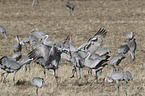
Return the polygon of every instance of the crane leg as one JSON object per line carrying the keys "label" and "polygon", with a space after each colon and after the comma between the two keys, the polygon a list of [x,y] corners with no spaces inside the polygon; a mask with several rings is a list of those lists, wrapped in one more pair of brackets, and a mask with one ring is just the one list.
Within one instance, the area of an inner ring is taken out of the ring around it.
{"label": "crane leg", "polygon": [[7,39],[6,33],[4,33],[5,38]]}
{"label": "crane leg", "polygon": [[96,81],[97,85],[98,83],[98,79],[97,72],[95,72],[95,78],[91,84],[92,85],[96,79]]}
{"label": "crane leg", "polygon": [[15,86],[15,78],[16,70],[14,73],[13,80]]}
{"label": "crane leg", "polygon": [[23,65],[23,69],[21,73],[22,75],[26,67],[27,70],[26,65],[27,64]]}
{"label": "crane leg", "polygon": [[29,72],[30,74],[31,68],[30,63],[29,65]]}
{"label": "crane leg", "polygon": [[127,96],[127,90],[128,82],[126,80],[126,96]]}
{"label": "crane leg", "polygon": [[33,6],[36,0],[33,0],[32,6]]}
{"label": "crane leg", "polygon": [[77,70],[75,66],[74,67],[72,70],[73,75],[69,78],[73,78],[75,73],[76,73],[77,76]]}
{"label": "crane leg", "polygon": [[118,72],[119,70],[119,66],[117,66]]}
{"label": "crane leg", "polygon": [[79,68],[79,77],[80,75],[79,79],[81,79],[81,73],[83,76],[83,68]]}
{"label": "crane leg", "polygon": [[56,80],[57,86],[58,88],[58,69],[54,69],[54,75]]}
{"label": "crane leg", "polygon": [[72,15],[74,16],[74,10],[71,10]]}
{"label": "crane leg", "polygon": [[8,72],[4,78],[4,81],[2,82],[6,83],[6,79],[8,75]]}
{"label": "crane leg", "polygon": [[36,95],[38,96],[38,86],[36,89]]}
{"label": "crane leg", "polygon": [[3,81],[3,77],[5,73],[6,72],[2,73],[1,71],[1,83]]}
{"label": "crane leg", "polygon": [[131,53],[130,49],[129,52],[132,58],[132,62],[134,60],[134,56],[132,51]]}
{"label": "crane leg", "polygon": [[120,95],[119,92],[119,85],[118,81],[116,81],[118,90],[118,96]]}
{"label": "crane leg", "polygon": [[44,76],[46,79],[46,70],[44,69],[43,73],[44,71]]}

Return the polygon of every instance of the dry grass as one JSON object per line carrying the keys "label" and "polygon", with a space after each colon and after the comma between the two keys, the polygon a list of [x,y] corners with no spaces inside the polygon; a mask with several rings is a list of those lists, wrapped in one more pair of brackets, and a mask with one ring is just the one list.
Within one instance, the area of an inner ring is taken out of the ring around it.
{"label": "dry grass", "polygon": [[[32,30],[37,29],[50,35],[49,40],[54,41],[62,42],[68,35],[71,36],[72,43],[75,47],[79,47],[82,44],[100,28],[106,29],[108,33],[103,43],[103,47],[109,47],[111,50],[111,56],[115,55],[120,45],[124,44],[125,38],[125,34],[129,32],[134,32],[137,44],[136,56],[136,60],[130,63],[131,59],[128,53],[127,58],[121,62],[120,67],[123,70],[132,72],[133,77],[133,81],[129,82],[128,93],[129,96],[145,96],[145,65],[144,61],[145,57],[145,30],[144,32],[145,26],[144,18],[145,14],[145,2],[141,0],[86,0],[73,0],[71,1],[76,7],[74,12],[76,16],[70,16],[69,11],[65,6],[67,0],[40,0],[39,5],[32,7],[32,0],[0,0],[0,24],[6,28],[7,32],[8,39],[4,38],[0,39],[1,44],[0,49],[0,57],[5,55],[9,57],[12,55],[12,46],[16,43],[15,36],[18,35],[22,38],[29,34]],[[101,74],[100,83],[99,85],[93,84],[92,86],[86,83],[85,77],[79,80],[78,78],[68,78],[71,76],[72,64],[63,60],[59,64],[59,80],[60,86],[56,88],[56,83],[52,73],[47,73],[47,78],[43,78],[45,79],[44,87],[39,90],[39,96],[104,96],[112,96],[117,95],[117,87],[115,83],[106,83],[104,87],[101,83],[103,78],[109,75],[110,71],[110,66],[105,67]],[[20,71],[16,73],[16,81],[20,80],[25,82],[25,85],[14,86],[12,80],[13,74],[10,74],[7,78],[7,84],[0,83],[0,94],[3,96],[35,96],[35,88],[31,85],[31,81],[33,77],[37,76],[44,77],[43,73],[43,69],[38,65],[31,63],[31,72],[24,72],[21,76]],[[125,82],[120,82],[120,86],[121,96],[125,96]],[[89,76],[89,82],[95,78],[93,77]],[[86,68],[83,73],[87,75]],[[25,50],[22,51],[25,52]]]}

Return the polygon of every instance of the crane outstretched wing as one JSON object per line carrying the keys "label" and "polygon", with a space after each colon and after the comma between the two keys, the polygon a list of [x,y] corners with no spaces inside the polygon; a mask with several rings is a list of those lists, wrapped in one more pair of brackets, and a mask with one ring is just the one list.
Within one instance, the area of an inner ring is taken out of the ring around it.
{"label": "crane outstretched wing", "polygon": [[102,38],[106,36],[107,32],[105,29],[100,28],[96,33],[95,35],[91,37],[88,41],[79,47],[78,50],[82,50],[80,49],[86,50],[84,51],[90,50],[91,53],[94,53],[99,47],[102,43],[103,42]]}

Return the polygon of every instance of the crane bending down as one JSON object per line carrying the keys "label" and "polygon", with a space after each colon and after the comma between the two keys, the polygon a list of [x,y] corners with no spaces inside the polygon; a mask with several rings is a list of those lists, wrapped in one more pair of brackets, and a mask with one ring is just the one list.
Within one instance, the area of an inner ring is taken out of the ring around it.
{"label": "crane bending down", "polygon": [[6,39],[7,39],[6,33],[6,29],[2,26],[0,26],[0,32],[2,35],[3,33]]}
{"label": "crane bending down", "polygon": [[38,96],[38,88],[42,88],[42,87],[44,80],[43,78],[38,77],[34,77],[32,80],[32,85],[36,87],[36,95]]}
{"label": "crane bending down", "polygon": [[108,82],[113,82],[115,80],[117,84],[118,92],[118,96],[120,95],[119,90],[119,81],[125,81],[126,83],[126,96],[127,96],[127,91],[128,81],[134,80],[133,79],[131,73],[128,71],[116,71],[112,73],[111,72],[110,79],[108,77],[104,78],[105,81],[108,80]]}
{"label": "crane bending down", "polygon": [[67,2],[66,4],[66,8],[67,6],[70,10],[70,14],[74,15],[74,10],[75,6],[71,3]]}
{"label": "crane bending down", "polygon": [[15,75],[17,71],[19,71],[22,66],[28,62],[28,61],[33,60],[33,58],[31,59],[25,60],[27,61],[22,61],[19,63],[18,63],[10,58],[9,58],[5,56],[3,56],[0,60],[0,68],[4,70],[5,71],[7,71],[1,74],[1,81],[3,76],[5,73],[7,73],[7,74],[4,78],[4,82],[6,82],[6,79],[9,73],[14,73],[13,79],[14,85],[15,83]]}

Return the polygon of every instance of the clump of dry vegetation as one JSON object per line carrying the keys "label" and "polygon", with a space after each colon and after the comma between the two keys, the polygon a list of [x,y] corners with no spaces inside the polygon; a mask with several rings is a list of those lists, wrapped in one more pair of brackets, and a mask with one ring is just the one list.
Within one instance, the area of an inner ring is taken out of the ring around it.
{"label": "clump of dry vegetation", "polygon": [[[109,47],[111,51],[111,57],[115,55],[120,45],[124,44],[125,38],[126,33],[130,32],[134,32],[137,44],[136,57],[135,61],[131,62],[131,58],[128,53],[126,57],[119,66],[121,70],[127,71],[131,72],[133,77],[133,81],[129,82],[128,91],[128,96],[144,96],[145,94],[145,38],[144,40],[145,34],[144,30],[145,28],[145,24],[144,20],[145,10],[144,6],[145,4],[142,0],[105,0],[71,0],[70,2],[75,5],[74,16],[71,16],[69,12],[65,5],[68,0],[40,0],[38,5],[31,6],[33,0],[0,0],[0,24],[6,28],[8,40],[3,37],[0,40],[1,44],[0,49],[0,56],[12,56],[13,45],[16,41],[14,36],[18,35],[22,38],[29,34],[33,30],[37,29],[45,33],[50,35],[49,40],[52,41],[62,42],[68,35],[71,36],[72,44],[76,47],[78,47],[91,37],[99,28],[103,28],[107,30],[107,36],[103,39],[104,41],[102,47]],[[25,72],[21,75],[21,69],[16,75],[16,80],[18,83],[15,87],[12,80],[13,74],[10,74],[7,78],[7,83],[5,84],[1,82],[0,85],[0,94],[3,96],[35,96],[35,88],[31,84],[32,78],[36,76],[43,77],[45,81],[43,87],[39,91],[39,96],[104,96],[112,96],[117,95],[117,88],[116,83],[107,83],[107,81],[103,87],[102,78],[109,76],[111,70],[109,66],[105,67],[101,73],[101,77],[99,80],[100,84],[94,84],[91,86],[87,83],[86,78],[90,82],[94,80],[94,76],[88,76],[87,73],[87,69],[84,68],[84,73],[86,76],[80,79],[76,78],[70,78],[72,70],[72,64],[66,61],[62,60],[60,61],[58,73],[60,86],[58,88],[56,85],[55,78],[51,72],[47,72],[47,76],[45,79],[43,73],[43,68],[36,64],[32,62],[31,65],[31,70],[30,74],[29,71]],[[125,96],[125,83],[120,81],[120,96]],[[25,48],[23,48],[23,54],[26,54]]]}

